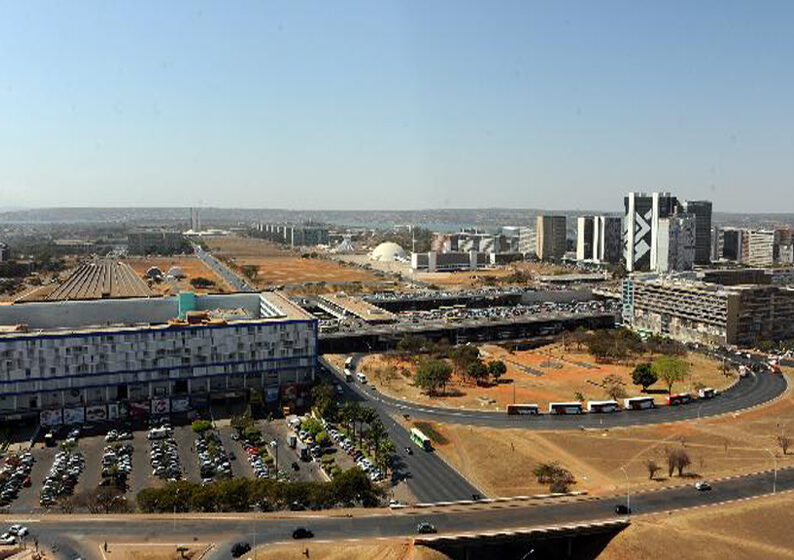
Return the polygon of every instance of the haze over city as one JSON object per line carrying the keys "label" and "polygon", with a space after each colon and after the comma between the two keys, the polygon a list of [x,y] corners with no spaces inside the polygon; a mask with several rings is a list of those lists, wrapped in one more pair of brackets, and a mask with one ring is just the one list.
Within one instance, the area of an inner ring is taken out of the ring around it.
{"label": "haze over city", "polygon": [[638,4],[634,2],[519,2],[281,3],[239,2],[233,7],[211,2],[61,3],[6,3],[0,26],[0,207],[71,206],[208,206],[308,209],[526,208],[607,210],[628,190],[676,190],[693,199],[718,199],[720,211],[753,212],[790,211],[794,74],[790,70],[792,3],[715,2]]}

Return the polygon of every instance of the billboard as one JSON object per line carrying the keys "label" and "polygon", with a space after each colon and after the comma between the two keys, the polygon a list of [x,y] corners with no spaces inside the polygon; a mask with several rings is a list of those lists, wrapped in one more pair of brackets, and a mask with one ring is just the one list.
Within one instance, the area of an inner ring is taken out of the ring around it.
{"label": "billboard", "polygon": [[151,404],[151,414],[156,415],[168,414],[170,411],[170,400],[167,398],[160,398],[156,399],[152,399]]}
{"label": "billboard", "polygon": [[63,418],[64,424],[70,425],[75,424],[81,424],[85,423],[85,407],[74,407],[72,408],[63,408]]}
{"label": "billboard", "polygon": [[176,397],[171,399],[171,411],[175,413],[184,412],[190,409],[190,402],[188,397]]}
{"label": "billboard", "polygon": [[120,412],[118,403],[112,403],[107,405],[107,419],[113,421],[111,420],[116,420],[120,418]]}
{"label": "billboard", "polygon": [[44,410],[40,412],[40,424],[43,426],[57,426],[62,424],[63,422],[62,410],[59,408],[57,409]]}
{"label": "billboard", "polygon": [[85,416],[86,420],[90,422],[99,421],[104,421],[108,419],[107,409],[105,405],[94,405],[86,407]]}
{"label": "billboard", "polygon": [[129,406],[129,416],[135,418],[147,417],[149,415],[150,405],[148,401],[143,401],[139,402],[130,402],[128,406]]}

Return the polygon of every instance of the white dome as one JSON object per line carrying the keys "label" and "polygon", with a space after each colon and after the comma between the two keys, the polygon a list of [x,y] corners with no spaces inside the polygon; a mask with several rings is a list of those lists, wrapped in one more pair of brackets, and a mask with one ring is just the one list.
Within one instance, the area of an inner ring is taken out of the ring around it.
{"label": "white dome", "polygon": [[372,252],[371,257],[373,260],[386,262],[393,261],[399,258],[405,258],[406,254],[403,248],[398,244],[391,242],[384,242],[377,246]]}
{"label": "white dome", "polygon": [[185,275],[181,268],[177,266],[172,266],[168,271],[167,275],[176,278],[183,278],[186,276]]}

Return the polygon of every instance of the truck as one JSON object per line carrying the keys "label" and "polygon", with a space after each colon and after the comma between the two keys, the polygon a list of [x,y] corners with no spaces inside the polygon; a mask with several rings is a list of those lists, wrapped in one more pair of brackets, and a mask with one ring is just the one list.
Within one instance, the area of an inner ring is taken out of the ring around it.
{"label": "truck", "polygon": [[310,451],[307,445],[301,444],[298,448],[298,453],[301,461],[307,462],[311,460],[311,456]]}
{"label": "truck", "polygon": [[344,371],[345,381],[349,383],[353,381],[353,374],[351,370],[345,367]]}
{"label": "truck", "polygon": [[294,434],[289,434],[287,437],[287,442],[289,447],[293,449],[295,449],[297,445],[297,436]]}
{"label": "truck", "polygon": [[345,369],[349,369],[352,370],[354,369],[353,362],[353,356],[349,356],[346,360],[344,365]]}

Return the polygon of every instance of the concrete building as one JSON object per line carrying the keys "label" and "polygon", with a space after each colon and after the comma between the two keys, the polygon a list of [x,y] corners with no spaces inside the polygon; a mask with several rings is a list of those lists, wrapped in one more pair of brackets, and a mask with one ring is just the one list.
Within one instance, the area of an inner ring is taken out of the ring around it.
{"label": "concrete building", "polygon": [[188,253],[192,252],[190,244],[185,238],[181,232],[164,230],[143,230],[128,233],[128,253],[134,255],[143,255],[152,254],[169,255],[181,253]]}
{"label": "concrete building", "polygon": [[566,220],[566,216],[539,215],[536,220],[536,253],[538,258],[542,260],[558,260],[562,259],[566,251],[567,227]]}
{"label": "concrete building", "polygon": [[678,210],[678,200],[668,192],[655,192],[650,194],[637,192],[630,192],[624,199],[624,255],[627,271],[651,271],[657,262],[659,220],[673,215]]}
{"label": "concrete building", "polygon": [[518,252],[522,254],[526,257],[537,257],[537,239],[536,230],[531,227],[519,227]]}
{"label": "concrete building", "polygon": [[0,242],[0,262],[5,262],[11,259],[11,253],[9,248],[8,247],[5,243]]}
{"label": "concrete building", "polygon": [[329,230],[322,226],[310,224],[299,225],[279,224],[271,224],[259,223],[256,229],[263,234],[265,238],[278,243],[283,243],[294,247],[303,246],[326,245],[330,244],[330,237]]}
{"label": "concrete building", "polygon": [[489,254],[475,251],[463,252],[455,252],[439,253],[431,251],[426,253],[411,253],[411,267],[413,272],[436,272],[470,270],[476,270],[483,266],[487,266],[490,261]]}
{"label": "concrete building", "polygon": [[658,223],[656,259],[653,270],[662,273],[672,271],[684,271],[693,269],[696,251],[696,220],[694,216],[687,214],[682,214],[659,219]]}
{"label": "concrete building", "polygon": [[605,216],[582,216],[577,219],[577,252],[576,257],[578,261],[589,261],[597,263],[605,263],[616,264],[620,262],[621,254],[621,218]]}
{"label": "concrete building", "polygon": [[685,275],[663,276],[653,274],[633,275],[623,283],[623,322],[635,330],[666,336],[685,342],[696,342],[714,345],[751,345],[760,340],[779,340],[794,337],[794,288],[766,284],[760,285],[745,284],[729,286],[705,282],[690,273]]}
{"label": "concrete building", "polygon": [[211,398],[243,398],[251,387],[261,391],[267,404],[299,402],[314,377],[317,357],[317,320],[280,294],[270,292],[201,296],[186,292],[175,297],[15,304],[0,307],[0,418],[7,420],[39,414],[42,424],[80,423],[94,419],[112,420],[205,407]]}
{"label": "concrete building", "polygon": [[684,209],[687,214],[694,216],[695,222],[695,252],[694,263],[698,265],[710,265],[711,248],[712,203],[709,201],[686,201],[684,204]]}
{"label": "concrete building", "polygon": [[743,234],[742,257],[741,262],[749,266],[771,266],[775,261],[775,232],[771,230],[745,230]]}
{"label": "concrete building", "polygon": [[781,228],[775,230],[774,262],[781,264],[790,264],[794,263],[794,229],[790,228]]}
{"label": "concrete building", "polygon": [[202,231],[202,225],[200,213],[200,208],[190,208],[190,221],[191,225],[190,227],[191,231],[197,233]]}

